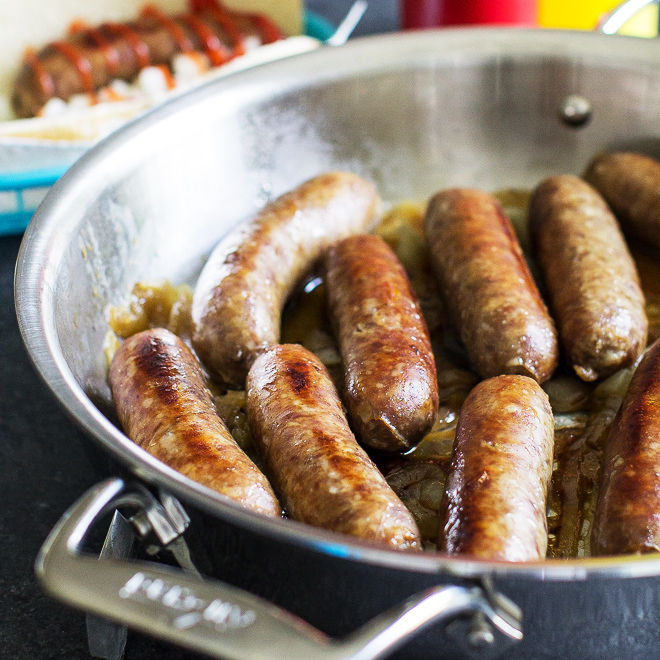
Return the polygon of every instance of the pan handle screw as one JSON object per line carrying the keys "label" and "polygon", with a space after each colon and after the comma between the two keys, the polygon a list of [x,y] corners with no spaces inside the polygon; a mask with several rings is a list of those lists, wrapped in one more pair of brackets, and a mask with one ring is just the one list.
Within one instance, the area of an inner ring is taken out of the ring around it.
{"label": "pan handle screw", "polygon": [[480,613],[476,613],[472,618],[471,624],[467,636],[467,642],[469,647],[474,650],[483,649],[492,645],[495,641],[495,637],[493,632],[485,617]]}

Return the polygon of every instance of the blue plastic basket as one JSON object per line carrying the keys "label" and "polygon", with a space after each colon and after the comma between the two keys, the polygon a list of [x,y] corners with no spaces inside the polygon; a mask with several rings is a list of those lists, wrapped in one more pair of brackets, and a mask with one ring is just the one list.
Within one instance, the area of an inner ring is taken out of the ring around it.
{"label": "blue plastic basket", "polygon": [[[18,234],[24,231],[37,207],[47,192],[49,187],[67,170],[71,163],[67,165],[13,172],[0,172],[0,235],[7,235]],[[305,34],[321,41],[327,40],[334,32],[334,27],[325,18],[307,10],[304,15],[304,28]]]}
{"label": "blue plastic basket", "polygon": [[0,235],[7,235],[21,233],[27,226],[36,208],[45,195],[48,189],[68,168],[65,166],[20,172],[0,173]]}

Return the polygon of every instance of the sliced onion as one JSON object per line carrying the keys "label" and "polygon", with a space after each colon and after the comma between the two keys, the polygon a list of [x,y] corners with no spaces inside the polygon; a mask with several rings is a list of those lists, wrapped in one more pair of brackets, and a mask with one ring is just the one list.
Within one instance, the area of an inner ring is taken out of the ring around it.
{"label": "sliced onion", "polygon": [[413,515],[426,546],[430,543],[435,543],[438,533],[438,526],[439,510],[444,492],[445,473],[439,465],[432,462],[422,462],[412,461],[396,468],[386,475],[387,481]]}
{"label": "sliced onion", "polygon": [[558,413],[567,413],[586,409],[589,397],[591,393],[591,387],[576,377],[572,376],[557,376],[543,384],[543,388],[549,398],[553,412]]}
{"label": "sliced onion", "polygon": [[249,428],[246,410],[246,392],[241,390],[228,390],[223,392],[214,392],[214,402],[218,414],[225,423],[227,427],[239,446],[245,451],[252,451],[253,447],[252,438]]}
{"label": "sliced onion", "polygon": [[600,409],[608,405],[608,400],[615,398],[622,399],[628,388],[630,381],[635,370],[635,366],[619,370],[601,382],[594,390],[592,396],[592,403],[596,409]]}

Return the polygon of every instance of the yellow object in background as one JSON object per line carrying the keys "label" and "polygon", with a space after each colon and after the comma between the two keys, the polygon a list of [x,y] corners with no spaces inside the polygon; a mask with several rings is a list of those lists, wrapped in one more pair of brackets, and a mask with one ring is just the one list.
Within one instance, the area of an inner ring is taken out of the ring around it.
{"label": "yellow object in background", "polygon": [[[544,27],[589,30],[593,30],[602,16],[621,4],[621,0],[538,0],[538,10],[539,24]],[[659,17],[657,4],[647,6],[641,10],[625,24],[619,33],[629,35],[643,37],[658,37],[658,23]]]}

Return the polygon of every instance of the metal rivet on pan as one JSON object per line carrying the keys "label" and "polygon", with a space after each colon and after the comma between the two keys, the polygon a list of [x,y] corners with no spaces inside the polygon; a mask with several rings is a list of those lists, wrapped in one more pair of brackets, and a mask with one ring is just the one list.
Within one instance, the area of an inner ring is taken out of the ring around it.
{"label": "metal rivet on pan", "polygon": [[579,127],[584,125],[591,119],[592,113],[592,106],[590,101],[581,95],[571,94],[564,98],[560,106],[559,115],[564,123],[572,127]]}
{"label": "metal rivet on pan", "polygon": [[469,648],[476,651],[492,645],[495,640],[495,636],[489,624],[481,613],[477,613],[472,618],[470,628],[467,634],[467,640]]}

